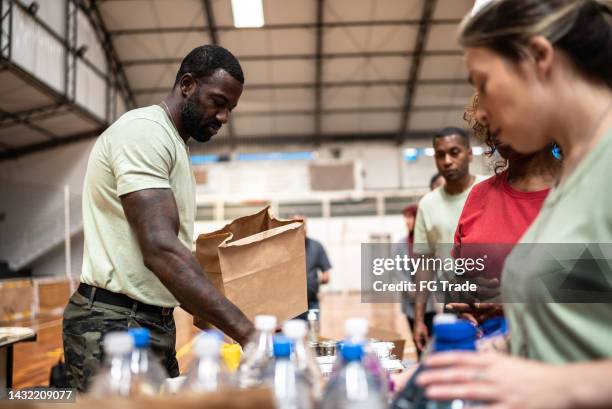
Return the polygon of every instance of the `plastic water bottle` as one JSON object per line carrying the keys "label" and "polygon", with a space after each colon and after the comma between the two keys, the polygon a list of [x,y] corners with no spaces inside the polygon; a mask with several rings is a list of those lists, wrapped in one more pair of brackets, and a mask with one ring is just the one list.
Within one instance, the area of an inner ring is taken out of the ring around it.
{"label": "plastic water bottle", "polygon": [[307,314],[308,330],[308,336],[310,342],[318,342],[319,338],[320,330],[320,309],[310,309]]}
{"label": "plastic water bottle", "polygon": [[134,328],[129,330],[129,334],[133,337],[134,343],[134,349],[131,356],[131,372],[134,379],[134,383],[138,389],[138,394],[149,395],[154,395],[159,393],[161,388],[167,377],[167,372],[161,365],[159,360],[150,350],[150,331],[145,328]]}
{"label": "plastic water bottle", "polygon": [[264,376],[265,383],[272,388],[276,403],[278,409],[313,409],[313,400],[310,394],[309,384],[295,363],[291,358],[292,343],[290,339],[284,336],[275,336],[273,345],[274,357],[274,362],[266,368]]}
{"label": "plastic water bottle", "polygon": [[194,352],[196,356],[196,360],[187,375],[186,379],[181,388],[183,392],[211,392],[226,388],[231,386],[231,378],[229,373],[221,356],[222,335],[214,330],[200,334],[196,340],[194,347]]}
{"label": "plastic water bottle", "polygon": [[325,389],[321,407],[324,409],[382,409],[386,407],[386,399],[381,387],[380,383],[364,364],[363,359],[365,355],[362,344],[349,341],[343,344],[341,353],[344,364],[337,374],[330,380]]}
{"label": "plastic water bottle", "polygon": [[479,327],[482,336],[476,340],[476,347],[478,351],[494,351],[504,353],[509,353],[509,335],[506,320],[502,317],[495,317],[489,319],[481,324]]}
{"label": "plastic water bottle", "polygon": [[[467,321],[458,319],[455,315],[449,314],[438,314],[434,319],[433,336],[428,349],[425,354],[448,351],[458,350],[475,351],[476,329],[472,324]],[[425,391],[421,386],[417,385],[416,380],[422,371],[428,370],[421,363],[402,391],[398,395],[392,405],[392,409],[459,409],[467,407],[467,403],[460,400],[442,402],[429,400],[426,396]]]}
{"label": "plastic water bottle", "polygon": [[[363,318],[350,318],[345,321],[345,327],[346,337],[344,342],[338,346],[342,350],[346,342],[358,343],[362,345],[363,351],[363,364],[379,383],[383,394],[387,398],[389,389],[389,378],[387,372],[383,367],[376,353],[372,350],[367,337],[369,323],[367,319]],[[345,364],[344,355],[340,352],[337,356],[331,378],[337,374]]]}
{"label": "plastic water bottle", "polygon": [[[416,380],[420,374],[425,368],[423,364],[420,364],[417,368],[414,373],[405,386],[397,395],[392,405],[392,409],[426,409],[428,401],[425,394],[425,390],[418,385],[417,386]],[[423,358],[434,352],[437,337],[436,334],[436,329],[441,324],[454,324],[458,322],[457,316],[453,314],[437,314],[434,319],[433,333],[429,343],[423,352],[422,357]]]}
{"label": "plastic water bottle", "polygon": [[255,326],[256,330],[250,341],[245,347],[238,373],[238,381],[240,387],[245,388],[256,386],[262,383],[263,371],[273,359],[273,337],[277,322],[276,317],[268,315],[259,315],[255,317]]}
{"label": "plastic water bottle", "polygon": [[103,346],[105,354],[105,360],[101,368],[92,380],[89,391],[92,396],[99,398],[104,398],[120,396],[121,397],[128,397],[132,395],[134,391],[133,384],[133,377],[131,373],[131,356],[134,346],[134,339],[128,332],[113,332],[106,335],[103,342]]}
{"label": "plastic water bottle", "polygon": [[319,399],[322,395],[323,385],[321,373],[319,365],[310,347],[306,344],[307,324],[302,320],[297,319],[285,322],[283,326],[283,334],[293,342],[293,350],[291,356],[298,369],[307,381],[311,389],[315,399]]}

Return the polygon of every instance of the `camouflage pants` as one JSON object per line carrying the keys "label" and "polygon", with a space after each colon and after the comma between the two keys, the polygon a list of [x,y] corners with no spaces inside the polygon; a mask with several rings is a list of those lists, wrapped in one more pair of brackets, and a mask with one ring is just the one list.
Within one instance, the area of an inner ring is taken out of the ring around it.
{"label": "camouflage pants", "polygon": [[82,392],[86,391],[91,377],[98,369],[103,358],[102,341],[107,333],[115,331],[125,331],[130,328],[144,327],[151,331],[151,349],[155,355],[159,357],[162,365],[166,368],[170,378],[180,375],[175,349],[176,337],[176,329],[173,315],[166,316],[138,311],[123,307],[102,303],[97,301],[93,302],[76,291],[70,299],[65,309],[63,317],[63,341],[65,360],[69,381],[72,386]]}

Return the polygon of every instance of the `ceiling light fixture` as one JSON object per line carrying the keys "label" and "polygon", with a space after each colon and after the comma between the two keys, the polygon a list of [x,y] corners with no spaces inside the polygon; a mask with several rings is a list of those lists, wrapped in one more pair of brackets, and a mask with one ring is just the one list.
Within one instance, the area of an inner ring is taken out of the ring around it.
{"label": "ceiling light fixture", "polygon": [[234,24],[235,28],[264,27],[264,20],[262,0],[233,0],[231,1]]}

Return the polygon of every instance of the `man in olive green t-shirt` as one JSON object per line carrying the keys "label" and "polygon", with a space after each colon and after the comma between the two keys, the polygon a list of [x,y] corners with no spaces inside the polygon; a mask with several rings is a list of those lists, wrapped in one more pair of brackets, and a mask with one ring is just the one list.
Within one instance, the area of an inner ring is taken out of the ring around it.
{"label": "man in olive green t-shirt", "polygon": [[151,350],[160,357],[171,378],[179,375],[175,348],[176,330],[172,313],[176,306],[203,317],[243,345],[253,330],[253,326],[240,310],[222,295],[204,274],[192,253],[195,210],[195,184],[187,143],[190,138],[207,143],[229,119],[230,112],[237,104],[242,92],[244,79],[240,64],[230,52],[221,47],[208,45],[196,48],[185,57],[179,69],[172,91],[160,104],[133,110],[124,114],[99,137],[90,153],[83,193],[84,259],[79,288],[72,296],[64,312],[63,336],[66,365],[70,384],[81,391],[86,390],[90,378],[99,365],[102,356],[101,343],[106,333],[136,327],[148,328],[151,334]]}
{"label": "man in olive green t-shirt", "polygon": [[[437,169],[446,181],[445,185],[435,189],[424,196],[419,203],[415,225],[413,251],[416,257],[423,255],[430,257],[447,257],[451,254],[441,255],[442,248],[448,249],[454,241],[454,235],[464,204],[473,185],[485,179],[483,176],[472,176],[469,171],[469,165],[473,157],[468,134],[461,128],[449,127],[441,130],[433,138],[434,157]],[[415,305],[415,320],[412,334],[415,345],[419,351],[423,349],[428,338],[434,312],[426,312],[426,304],[430,296],[429,292],[423,291],[418,293]],[[434,280],[437,272],[421,270],[416,272],[415,283]]]}

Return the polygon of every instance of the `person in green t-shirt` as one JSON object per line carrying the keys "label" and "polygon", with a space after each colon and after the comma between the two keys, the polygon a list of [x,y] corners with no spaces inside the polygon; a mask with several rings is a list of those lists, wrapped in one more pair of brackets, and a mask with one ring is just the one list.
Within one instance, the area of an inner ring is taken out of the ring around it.
{"label": "person in green t-shirt", "polygon": [[[470,166],[473,156],[468,134],[464,129],[453,127],[446,127],[437,132],[433,138],[434,160],[439,173],[444,177],[445,184],[424,195],[419,204],[414,230],[414,245],[413,250],[415,257],[424,256],[429,259],[440,258],[450,255],[450,249],[458,221],[465,202],[473,186],[487,178],[483,176],[470,174]],[[424,286],[422,291],[420,282],[430,282],[438,279],[439,271],[419,268],[414,277],[416,286],[414,310],[414,324],[411,329],[414,343],[418,351],[423,350],[430,335],[425,322],[433,317],[427,318],[427,306],[433,297],[438,304],[444,300],[435,299],[435,293],[430,295]]]}
{"label": "person in green t-shirt", "polygon": [[229,119],[230,113],[237,104],[243,90],[244,76],[238,60],[227,50],[219,46],[205,45],[194,49],[183,59],[170,93],[158,104],[132,110],[124,114],[99,136],[90,154],[83,189],[83,215],[84,245],[83,268],[78,289],[71,297],[63,314],[63,345],[69,381],[72,387],[85,391],[102,358],[102,343],[107,333],[135,327],[145,327],[151,331],[151,349],[160,359],[170,377],[179,376],[179,370],[176,354],[176,329],[172,309],[178,306],[195,315],[203,317],[244,346],[254,329],[248,318],[214,286],[204,273],[192,252],[195,213],[196,209],[195,182],[187,143],[190,138],[202,143],[210,140]]}
{"label": "person in green t-shirt", "polygon": [[[491,134],[521,154],[535,153],[551,142],[550,134],[561,148],[564,160],[557,184],[547,198],[539,215],[520,241],[526,243],[556,243],[557,249],[568,243],[612,243],[612,211],[609,179],[612,169],[612,0],[494,0],[465,20],[461,27],[460,42],[464,48],[470,81],[479,93],[478,121],[485,124]],[[518,245],[505,262],[502,280],[503,300],[531,302],[505,303],[504,309],[509,318],[513,358],[497,354],[461,353],[443,353],[432,356],[425,362],[428,368],[416,381],[427,387],[429,398],[445,401],[459,399],[477,402],[484,408],[571,408],[612,407],[612,390],[609,376],[612,371],[612,302],[588,303],[555,303],[539,297],[541,287],[530,285],[540,278],[554,279],[562,271],[542,258],[533,260],[522,257]],[[612,283],[612,269],[604,269],[600,282],[593,282],[604,295]]]}

